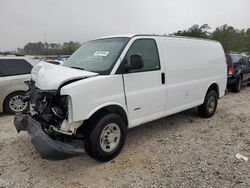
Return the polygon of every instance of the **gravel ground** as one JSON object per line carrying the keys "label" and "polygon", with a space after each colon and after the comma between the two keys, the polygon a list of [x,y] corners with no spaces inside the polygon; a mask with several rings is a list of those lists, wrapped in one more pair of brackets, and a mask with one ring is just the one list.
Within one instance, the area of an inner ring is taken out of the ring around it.
{"label": "gravel ground", "polygon": [[28,134],[24,132],[17,134],[13,125],[13,116],[0,115],[0,187],[93,187],[118,187],[122,188],[133,187],[213,187],[250,187],[250,167],[249,162],[237,159],[235,155],[239,153],[250,158],[250,87],[243,89],[240,94],[229,93],[219,101],[218,110],[214,117],[207,119],[203,119],[198,116],[195,109],[193,109],[129,130],[126,144],[124,149],[116,159],[107,163],[100,163],[93,160],[86,155],[71,159],[60,161],[52,161],[42,160],[31,144]]}

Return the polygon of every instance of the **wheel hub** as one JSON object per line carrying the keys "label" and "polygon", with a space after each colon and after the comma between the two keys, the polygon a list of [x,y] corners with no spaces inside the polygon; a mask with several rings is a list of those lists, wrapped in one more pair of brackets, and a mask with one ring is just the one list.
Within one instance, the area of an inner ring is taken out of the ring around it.
{"label": "wheel hub", "polygon": [[9,106],[12,111],[16,112],[20,112],[24,110],[27,106],[28,105],[27,102],[23,102],[23,96],[19,95],[16,96],[13,97],[13,99],[12,97],[9,103]]}
{"label": "wheel hub", "polygon": [[100,145],[102,150],[106,152],[111,152],[115,150],[119,143],[121,135],[121,133],[120,129],[118,125],[114,123],[113,123],[106,125],[103,130],[101,134],[100,141]]}
{"label": "wheel hub", "polygon": [[208,110],[211,114],[213,112],[216,104],[216,100],[214,96],[211,96],[208,101]]}

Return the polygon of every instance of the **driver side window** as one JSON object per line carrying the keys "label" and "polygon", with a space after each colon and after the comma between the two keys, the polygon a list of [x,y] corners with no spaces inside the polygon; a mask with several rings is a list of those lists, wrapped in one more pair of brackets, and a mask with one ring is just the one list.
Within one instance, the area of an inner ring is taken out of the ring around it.
{"label": "driver side window", "polygon": [[153,39],[139,39],[135,41],[134,41],[127,53],[126,57],[127,61],[126,62],[129,66],[130,64],[130,59],[131,55],[140,55],[142,58],[144,65],[141,69],[137,70],[131,70],[128,72],[137,72],[150,71],[159,70],[160,68],[160,64],[158,52],[155,40]]}

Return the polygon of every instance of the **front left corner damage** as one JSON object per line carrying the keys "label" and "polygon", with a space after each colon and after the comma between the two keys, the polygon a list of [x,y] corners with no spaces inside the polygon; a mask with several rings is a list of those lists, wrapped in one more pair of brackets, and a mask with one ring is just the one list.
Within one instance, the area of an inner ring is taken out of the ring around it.
{"label": "front left corner damage", "polygon": [[25,114],[16,114],[14,120],[14,124],[18,132],[22,131],[26,131],[30,134],[31,138],[31,141],[35,148],[40,154],[43,159],[54,160],[61,160],[78,156],[84,153],[84,149],[82,148],[77,148],[67,143],[62,142],[57,140],[54,140],[48,136],[42,128],[39,122],[31,118],[29,115]]}

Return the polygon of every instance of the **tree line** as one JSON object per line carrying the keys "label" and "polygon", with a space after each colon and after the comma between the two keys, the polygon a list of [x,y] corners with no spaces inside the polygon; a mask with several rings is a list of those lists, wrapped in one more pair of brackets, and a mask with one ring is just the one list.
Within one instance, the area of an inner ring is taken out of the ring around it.
{"label": "tree line", "polygon": [[173,35],[178,36],[184,36],[200,38],[217,40],[221,43],[223,47],[226,52],[244,52],[250,54],[250,28],[246,29],[239,29],[232,27],[234,26],[225,25],[218,27],[213,31],[209,32],[212,29],[206,24],[205,24],[201,26],[197,25],[194,25],[188,29],[186,30],[181,30],[175,33],[173,33]]}
{"label": "tree line", "polygon": [[[185,36],[198,38],[211,39],[219,41],[222,45],[225,51],[228,52],[232,51],[237,52],[245,52],[250,54],[250,28],[246,29],[238,29],[233,27],[229,25],[225,25],[218,27],[212,31],[208,24],[200,25],[194,25],[186,30],[181,30],[171,34],[177,36]],[[11,52],[11,53],[27,55],[70,55],[82,45],[78,42],[69,41],[71,42],[64,42],[63,44],[57,43],[37,42],[33,43],[29,42],[22,48],[18,48],[16,52]],[[1,54],[9,54],[9,52],[5,52]]]}
{"label": "tree line", "polygon": [[25,45],[24,48],[19,48],[17,49],[17,53],[27,55],[70,55],[76,50],[80,47],[81,44],[79,42],[75,42],[72,41],[68,42],[64,42],[63,44],[57,43],[49,43],[45,42],[45,43],[40,42],[32,43],[30,42]]}

